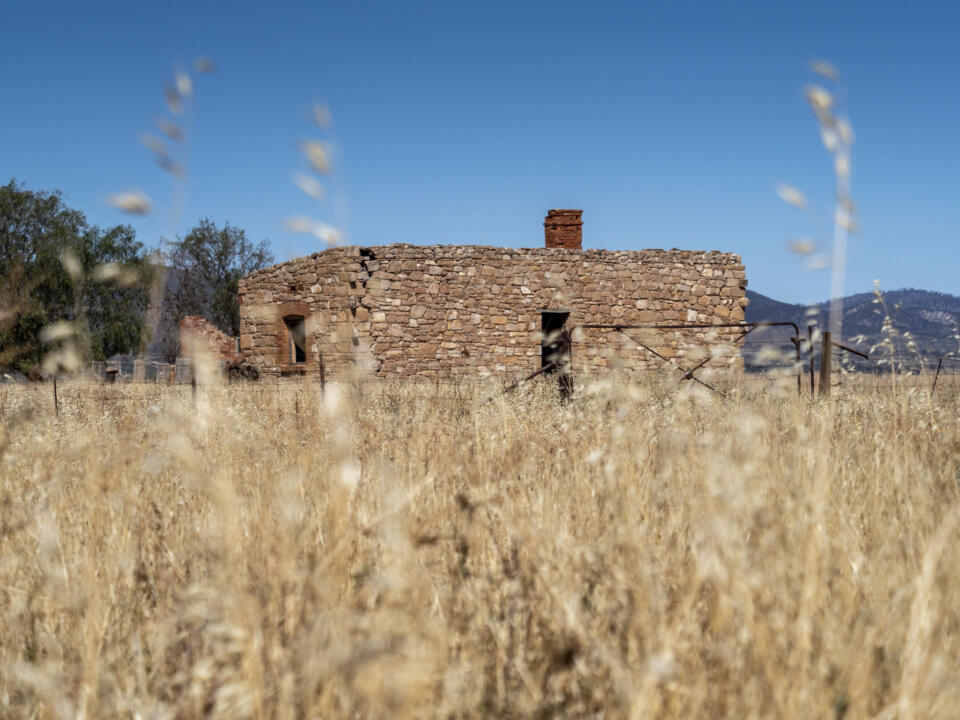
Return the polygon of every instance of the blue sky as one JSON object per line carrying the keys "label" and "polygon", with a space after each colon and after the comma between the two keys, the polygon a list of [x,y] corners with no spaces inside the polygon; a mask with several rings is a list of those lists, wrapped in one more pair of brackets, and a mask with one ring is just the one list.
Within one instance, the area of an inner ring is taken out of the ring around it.
{"label": "blue sky", "polygon": [[[33,189],[59,189],[97,225],[131,222],[146,245],[185,231],[202,216],[237,224],[254,240],[269,238],[279,260],[320,250],[319,240],[284,230],[284,218],[304,214],[340,226],[353,244],[468,243],[526,247],[542,245],[542,217],[550,207],[583,207],[585,247],[618,249],[663,248],[717,249],[742,252],[751,288],[781,300],[803,302],[827,298],[830,271],[811,271],[785,249],[792,238],[811,234],[828,246],[833,171],[802,93],[811,59],[824,58],[841,68],[855,137],[852,184],[863,230],[850,241],[847,292],[911,286],[959,294],[960,82],[959,6],[951,3],[724,2],[570,3],[562,2],[114,3],[33,1],[5,4],[0,38],[0,184],[14,177]],[[173,184],[138,140],[165,111],[162,88],[178,65],[186,67],[200,54],[216,62],[216,73],[194,77],[194,95],[183,122],[189,132],[183,211],[176,215]],[[292,175],[308,169],[297,144],[311,136],[334,142],[338,151],[327,199],[319,204],[291,184]],[[152,215],[132,218],[104,204],[108,194],[139,187],[154,200]],[[782,181],[805,190],[821,222],[781,202],[773,190]],[[329,132],[310,124],[311,104],[324,98],[335,120]]]}

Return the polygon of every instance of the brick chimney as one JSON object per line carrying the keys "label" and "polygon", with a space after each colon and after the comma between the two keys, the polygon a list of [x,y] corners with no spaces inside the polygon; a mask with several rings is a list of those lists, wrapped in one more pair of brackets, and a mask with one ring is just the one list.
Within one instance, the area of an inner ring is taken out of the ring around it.
{"label": "brick chimney", "polygon": [[550,209],[544,221],[545,235],[545,248],[560,248],[576,250],[582,250],[582,210],[574,209]]}

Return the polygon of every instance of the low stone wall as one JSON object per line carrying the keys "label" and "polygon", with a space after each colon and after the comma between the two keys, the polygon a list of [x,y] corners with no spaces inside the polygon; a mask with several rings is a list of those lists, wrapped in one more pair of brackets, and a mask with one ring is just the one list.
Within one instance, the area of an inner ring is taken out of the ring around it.
{"label": "low stone wall", "polygon": [[218,360],[232,361],[239,358],[237,338],[228,335],[201,316],[185,316],[179,322],[181,352],[189,353],[192,343],[201,343],[205,350]]}
{"label": "low stone wall", "polygon": [[[745,304],[745,273],[738,254],[672,250],[613,251],[542,248],[515,249],[475,246],[428,246],[392,245],[366,248],[352,247],[336,248],[261,270],[241,279],[239,289],[241,324],[240,349],[243,358],[267,375],[315,374],[322,359],[327,375],[334,376],[351,363],[360,362],[381,377],[450,377],[491,373],[517,377],[540,368],[541,309],[570,310],[569,327],[586,324],[705,323],[742,322]],[[638,369],[658,366],[662,362],[616,332],[582,329],[573,335],[573,371],[592,372],[619,364]],[[670,358],[706,351],[708,345],[733,337],[729,329],[691,332],[633,331],[640,340]],[[289,323],[304,317],[307,342],[306,362],[292,362]],[[740,367],[739,356],[713,358],[710,366]]]}

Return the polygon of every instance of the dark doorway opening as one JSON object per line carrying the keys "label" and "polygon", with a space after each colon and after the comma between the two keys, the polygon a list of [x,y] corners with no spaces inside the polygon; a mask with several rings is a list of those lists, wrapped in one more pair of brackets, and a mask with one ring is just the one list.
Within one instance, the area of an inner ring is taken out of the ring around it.
{"label": "dark doorway opening", "polygon": [[566,311],[543,310],[541,314],[542,329],[541,350],[541,369],[552,363],[560,364],[565,351],[569,355],[569,342],[565,343],[565,325],[570,313]]}
{"label": "dark doorway opening", "polygon": [[290,352],[289,357],[291,364],[302,364],[306,362],[306,345],[305,318],[298,316],[291,316],[283,318],[288,331]]}
{"label": "dark doorway opening", "polygon": [[541,347],[541,368],[544,374],[556,374],[562,399],[567,399],[573,392],[573,381],[571,369],[571,337],[566,325],[570,315],[570,311],[560,310],[541,310],[541,328],[542,332]]}

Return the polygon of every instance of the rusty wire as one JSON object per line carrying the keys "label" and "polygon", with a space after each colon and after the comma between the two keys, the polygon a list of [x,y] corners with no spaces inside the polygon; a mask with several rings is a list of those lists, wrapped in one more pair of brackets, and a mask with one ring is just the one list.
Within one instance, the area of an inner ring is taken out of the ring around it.
{"label": "rusty wire", "polygon": [[[624,325],[620,324],[583,324],[574,327],[571,332],[581,329],[606,329],[618,332],[665,363],[683,373],[681,380],[691,380],[705,387],[724,398],[728,398],[727,394],[692,374],[709,362],[709,357],[690,369],[686,369],[626,332],[627,329],[650,330],[680,330],[725,328],[730,329],[743,329],[742,334],[731,343],[734,345],[742,343],[747,336],[756,329],[766,327],[793,327],[795,336],[789,339],[795,346],[799,362],[801,341],[798,326],[791,321],[765,321],[750,323],[699,323]],[[798,371],[797,380],[799,393],[801,389],[801,375]]]}

